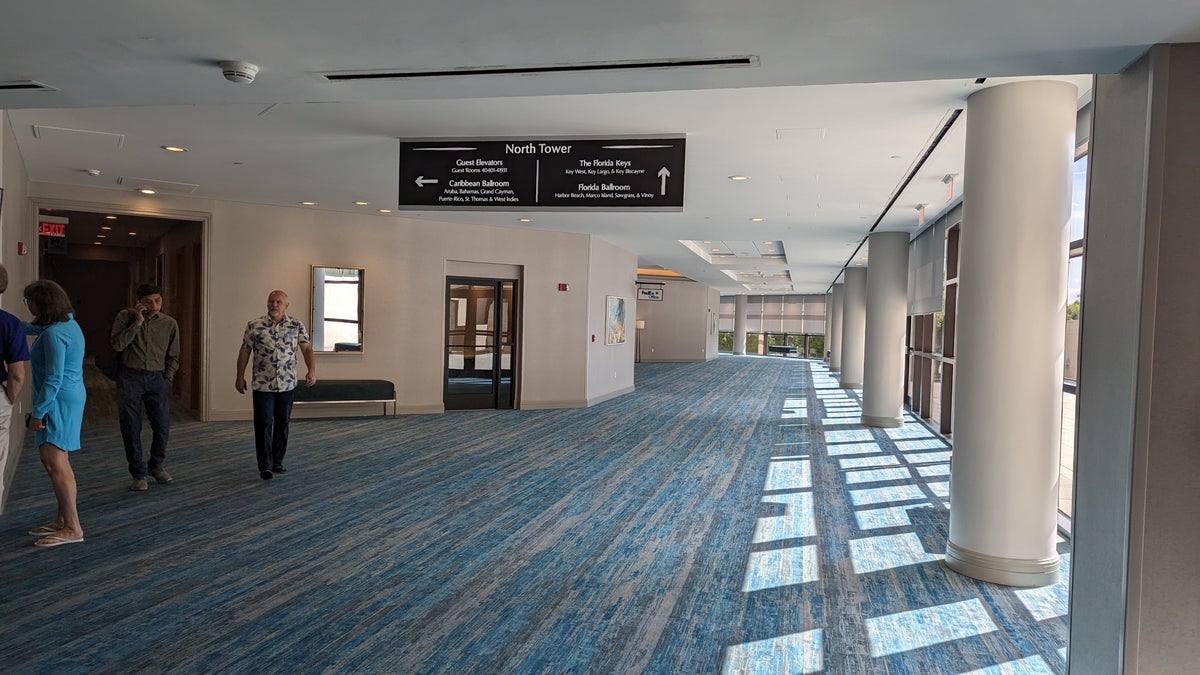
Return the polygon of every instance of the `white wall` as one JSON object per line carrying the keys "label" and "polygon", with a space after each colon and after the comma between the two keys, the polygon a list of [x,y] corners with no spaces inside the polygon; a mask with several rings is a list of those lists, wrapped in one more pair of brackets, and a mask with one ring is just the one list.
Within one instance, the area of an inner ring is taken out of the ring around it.
{"label": "white wall", "polygon": [[[28,221],[26,196],[27,174],[6,112],[0,109],[0,186],[4,192],[0,206],[0,247],[3,251],[2,261],[9,274],[9,290],[0,297],[0,307],[25,319],[29,318],[22,307],[22,288],[33,279],[31,255],[17,256],[17,242],[22,241],[36,252],[37,238],[22,233],[21,224]],[[12,418],[19,423],[10,425],[9,446],[0,449],[0,514],[4,511],[12,478],[23,443],[24,428],[20,421],[27,410],[31,383],[27,371],[26,390],[14,407]]]}
{"label": "white wall", "polygon": [[720,292],[700,283],[664,281],[662,301],[641,300],[637,302],[637,318],[646,321],[646,328],[641,331],[641,361],[646,362],[689,362],[709,360],[717,356],[718,337],[711,327],[711,317],[719,312]]}
{"label": "white wall", "polygon": [[[275,287],[288,292],[291,302],[289,313],[309,323],[310,264],[365,267],[365,350],[363,354],[322,354],[317,357],[319,378],[381,378],[395,381],[401,412],[442,412],[445,269],[447,260],[517,265],[524,269],[521,407],[581,407],[619,391],[632,381],[632,358],[618,367],[618,380],[588,383],[589,275],[592,239],[589,235],[463,225],[378,215],[364,215],[163,196],[151,199],[114,191],[35,183],[30,188],[35,199],[69,204],[118,204],[125,210],[209,215],[206,237],[207,274],[205,295],[207,407],[208,419],[250,419],[250,397],[237,394],[233,386],[235,361],[246,322],[265,313],[265,298]],[[612,248],[599,259],[612,269],[597,276],[605,284],[610,277],[635,278],[636,258]],[[557,292],[559,282],[571,284],[571,292]]]}
{"label": "white wall", "polygon": [[[588,405],[634,391],[633,365],[636,345],[635,317],[636,313],[636,294],[634,282],[637,260],[635,255],[601,240],[593,238],[590,246],[588,304],[588,334],[582,337],[588,347]],[[626,314],[626,336],[624,344],[606,345],[605,334],[608,295],[624,298]],[[596,335],[595,342],[591,341],[591,335]]]}

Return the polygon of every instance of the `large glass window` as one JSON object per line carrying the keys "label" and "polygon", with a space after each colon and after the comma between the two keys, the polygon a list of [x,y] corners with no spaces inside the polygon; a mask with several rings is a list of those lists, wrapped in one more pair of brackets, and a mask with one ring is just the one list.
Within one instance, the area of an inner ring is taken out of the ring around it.
{"label": "large glass window", "polygon": [[1065,331],[1062,413],[1062,432],[1060,450],[1059,510],[1069,519],[1072,515],[1073,474],[1075,454],[1075,431],[1080,319],[1083,311],[1082,278],[1084,267],[1085,210],[1087,191],[1088,157],[1084,154],[1074,162],[1070,227],[1071,242],[1068,265],[1066,320]]}
{"label": "large glass window", "polygon": [[732,331],[720,331],[718,335],[718,353],[733,353],[734,349],[734,335]]}

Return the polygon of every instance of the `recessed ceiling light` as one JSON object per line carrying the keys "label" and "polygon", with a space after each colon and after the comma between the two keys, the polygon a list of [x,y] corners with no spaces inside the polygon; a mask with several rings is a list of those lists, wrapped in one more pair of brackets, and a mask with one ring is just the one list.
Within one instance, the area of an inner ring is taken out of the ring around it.
{"label": "recessed ceiling light", "polygon": [[300,203],[301,205],[310,206],[314,206],[318,203],[311,201],[301,201]]}
{"label": "recessed ceiling light", "polygon": [[893,159],[900,159],[901,157],[901,155],[891,155],[890,158]]}
{"label": "recessed ceiling light", "polygon": [[152,195],[156,194],[156,191],[152,189],[148,188],[142,188],[138,190],[143,194],[148,195]]}
{"label": "recessed ceiling light", "polygon": [[727,177],[733,181],[744,181],[749,180],[749,176],[741,175],[732,175]]}
{"label": "recessed ceiling light", "polygon": [[354,201],[353,204],[357,206],[364,206],[369,205],[369,201]]}
{"label": "recessed ceiling light", "polygon": [[98,241],[93,241],[94,245],[102,245],[102,242]]}
{"label": "recessed ceiling light", "polygon": [[867,257],[863,257],[859,259],[863,261],[867,261],[868,259]]}
{"label": "recessed ceiling light", "polygon": [[133,231],[129,231],[128,234],[131,236],[137,236],[137,232]]}
{"label": "recessed ceiling light", "polygon": [[113,229],[109,226],[101,226],[100,229],[103,230],[110,230]]}
{"label": "recessed ceiling light", "polygon": [[106,214],[105,219],[110,220],[116,220],[118,216],[114,215],[107,215]]}
{"label": "recessed ceiling light", "polygon": [[383,208],[376,210],[380,213],[391,213],[391,210],[389,209],[381,209]]}
{"label": "recessed ceiling light", "polygon": [[180,153],[187,152],[186,148],[179,146],[165,145],[160,147],[169,152]]}
{"label": "recessed ceiling light", "polygon": [[714,252],[718,252],[721,250],[718,248],[713,248],[712,251]]}
{"label": "recessed ceiling light", "polygon": [[105,238],[108,236],[105,234],[96,234],[97,238]]}
{"label": "recessed ceiling light", "polygon": [[764,222],[765,220],[764,218],[758,217],[749,218],[751,222]]}
{"label": "recessed ceiling light", "polygon": [[708,244],[712,244],[712,241],[706,240],[702,242],[707,245]]}
{"label": "recessed ceiling light", "polygon": [[526,218],[520,218],[519,217],[518,222],[529,223],[527,222],[532,222],[531,218],[524,217]]}
{"label": "recessed ceiling light", "polygon": [[856,266],[862,266],[862,263],[855,263]]}

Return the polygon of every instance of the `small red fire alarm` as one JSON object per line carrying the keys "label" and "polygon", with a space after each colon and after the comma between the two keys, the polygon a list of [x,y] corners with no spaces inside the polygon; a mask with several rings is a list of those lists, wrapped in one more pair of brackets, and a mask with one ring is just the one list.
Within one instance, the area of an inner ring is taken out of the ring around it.
{"label": "small red fire alarm", "polygon": [[26,255],[28,251],[25,243],[18,241],[17,244],[17,255]]}
{"label": "small red fire alarm", "polygon": [[558,286],[558,291],[565,292],[570,290],[569,285],[570,284],[564,283],[559,283]]}

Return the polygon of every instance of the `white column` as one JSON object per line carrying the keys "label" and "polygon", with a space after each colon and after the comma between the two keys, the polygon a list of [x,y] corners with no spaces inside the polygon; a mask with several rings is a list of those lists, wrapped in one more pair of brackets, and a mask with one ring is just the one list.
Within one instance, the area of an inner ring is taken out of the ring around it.
{"label": "white column", "polygon": [[903,425],[905,326],[907,312],[909,235],[904,232],[876,232],[869,236],[869,266],[867,276],[864,368],[861,424],[874,427],[899,427]]}
{"label": "white column", "polygon": [[737,295],[735,300],[734,335],[733,353],[736,355],[744,355],[746,351],[747,320],[746,315],[748,302],[746,295]]}
{"label": "white column", "polygon": [[843,302],[841,342],[842,342],[842,357],[840,375],[840,387],[847,389],[860,389],[863,384],[866,318],[866,299],[867,271],[866,267],[854,267],[844,270],[845,287]]}
{"label": "white column", "polygon": [[1046,586],[1059,580],[1056,532],[1069,225],[1077,88],[1066,82],[1044,80],[1006,84],[982,90],[969,97],[959,286],[951,506],[946,565],[964,575],[990,582],[1021,586]]}
{"label": "white column", "polygon": [[842,344],[841,344],[844,291],[844,283],[837,283],[832,286],[831,299],[832,308],[830,313],[831,321],[827,332],[830,352],[830,373],[840,372],[841,364]]}

